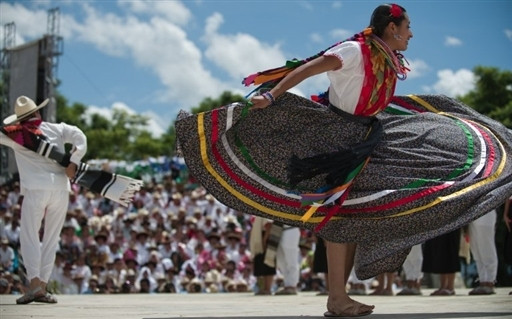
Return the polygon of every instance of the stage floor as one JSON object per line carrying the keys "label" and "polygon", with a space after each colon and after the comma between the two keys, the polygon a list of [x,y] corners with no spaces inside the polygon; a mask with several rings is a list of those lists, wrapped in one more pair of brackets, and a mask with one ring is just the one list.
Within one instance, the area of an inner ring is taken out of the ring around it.
{"label": "stage floor", "polygon": [[[61,319],[99,318],[106,319],[144,319],[213,318],[249,319],[276,318],[280,319],[309,318],[323,318],[327,296],[318,296],[312,292],[301,292],[295,296],[256,296],[251,293],[186,294],[73,295],[57,295],[59,303],[52,305],[37,303],[25,305],[16,305],[15,301],[18,296],[8,295],[0,295],[0,319],[44,318]],[[429,296],[433,289],[423,289],[423,296],[353,296],[356,300],[376,306],[374,313],[366,318],[377,319],[444,319],[461,318],[474,319],[478,318],[499,319],[512,318],[512,297],[509,293],[512,287],[496,289],[497,294],[482,296],[468,296],[469,289],[456,289],[456,296]]]}

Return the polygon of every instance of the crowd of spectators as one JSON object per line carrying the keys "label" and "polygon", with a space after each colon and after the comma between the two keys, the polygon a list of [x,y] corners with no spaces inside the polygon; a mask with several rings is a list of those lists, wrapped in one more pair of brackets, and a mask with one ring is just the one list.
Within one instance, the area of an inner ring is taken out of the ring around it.
{"label": "crowd of spectators", "polygon": [[[136,194],[132,203],[126,207],[74,185],[59,244],[56,248],[56,259],[48,289],[55,294],[161,293],[203,293],[242,292],[259,293],[258,279],[253,274],[253,266],[249,240],[253,217],[225,206],[192,180],[182,182],[166,175],[158,182],[151,180]],[[0,186],[0,294],[24,294],[28,282],[25,276],[19,241],[22,198],[19,183],[15,181]],[[314,235],[301,229],[300,254],[297,261],[300,266],[299,291],[326,291],[325,274],[313,272],[313,267],[316,242]],[[283,286],[283,274],[277,269],[272,288],[273,293]],[[378,283],[374,280],[364,283],[368,286],[374,286]],[[395,276],[397,288],[401,285],[400,276]]]}
{"label": "crowd of spectators", "polygon": [[[75,187],[70,196],[69,206],[59,245],[56,249],[56,260],[48,287],[53,293],[62,294],[131,293],[204,293],[227,292],[258,292],[257,279],[253,276],[252,259],[248,243],[251,226],[251,216],[226,207],[193,182],[179,183],[167,175],[159,182],[149,182],[137,193],[130,207],[125,207],[84,189]],[[25,281],[22,259],[19,252],[20,188],[17,181],[0,187],[0,293],[23,294]],[[299,285],[301,290],[319,290],[323,286],[322,279],[311,272],[314,239],[309,232],[302,231],[301,254],[297,261],[301,266],[302,271]],[[282,277],[278,272],[275,278],[275,290],[280,286]]]}

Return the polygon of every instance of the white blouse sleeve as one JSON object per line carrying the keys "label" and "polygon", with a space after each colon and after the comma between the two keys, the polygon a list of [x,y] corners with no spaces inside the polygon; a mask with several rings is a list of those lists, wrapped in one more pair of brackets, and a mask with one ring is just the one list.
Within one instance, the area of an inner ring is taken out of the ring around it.
{"label": "white blouse sleeve", "polygon": [[353,115],[359,100],[361,91],[365,77],[361,47],[359,43],[354,41],[346,41],[326,51],[323,55],[329,55],[337,57],[341,62],[342,66],[336,70],[328,71],[327,75],[330,81],[329,92],[329,102],[335,106]]}
{"label": "white blouse sleeve", "polygon": [[360,44],[354,41],[346,41],[328,50],[324,54],[324,56],[334,56],[338,58],[342,64],[342,69],[348,69],[356,67],[360,64],[361,61]]}

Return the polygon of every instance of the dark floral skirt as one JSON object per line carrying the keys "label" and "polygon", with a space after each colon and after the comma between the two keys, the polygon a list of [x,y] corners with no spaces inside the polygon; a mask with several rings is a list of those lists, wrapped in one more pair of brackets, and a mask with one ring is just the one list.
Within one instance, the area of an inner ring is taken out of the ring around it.
{"label": "dark floral skirt", "polygon": [[[325,174],[319,174],[292,186],[289,177],[290,158],[305,158],[355,148],[367,139],[370,128],[369,124],[342,116],[324,106],[287,92],[279,97],[274,105],[260,110],[250,110],[242,103],[235,103],[207,112],[194,115],[180,113],[176,126],[179,145],[191,174],[215,197],[229,207],[239,211],[272,219],[291,225],[316,231],[318,236],[330,241],[358,243],[355,260],[357,278],[365,279],[386,271],[394,271],[401,265],[412,246],[461,227],[502,204],[512,193],[512,135],[506,127],[478,113],[454,99],[438,95],[396,97],[387,109],[377,116],[384,129],[382,137],[369,160],[361,165],[359,174],[348,175],[345,186],[327,184]],[[331,198],[314,197],[331,192]]]}

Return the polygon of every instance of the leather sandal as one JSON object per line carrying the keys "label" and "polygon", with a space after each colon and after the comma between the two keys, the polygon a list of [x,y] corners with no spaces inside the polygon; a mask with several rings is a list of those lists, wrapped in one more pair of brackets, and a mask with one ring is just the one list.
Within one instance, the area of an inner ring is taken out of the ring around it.
{"label": "leather sandal", "polygon": [[444,289],[440,289],[435,291],[430,295],[433,296],[451,296],[455,295],[455,291],[454,290]]}
{"label": "leather sandal", "polygon": [[469,295],[488,295],[495,294],[493,287],[489,286],[478,286],[469,292]]}
{"label": "leather sandal", "polygon": [[21,297],[17,299],[16,300],[16,304],[28,304],[35,301],[35,299],[42,295],[37,295],[42,289],[41,287],[37,287],[37,288],[28,291]]}
{"label": "leather sandal", "polygon": [[340,313],[336,313],[329,311],[324,312],[324,317],[333,318],[354,317],[360,317],[370,315],[373,311],[373,309],[367,311],[361,312],[359,312],[361,307],[366,306],[366,305],[360,303],[354,302],[356,303],[351,304],[347,307],[341,312]]}
{"label": "leather sandal", "polygon": [[55,296],[51,294],[48,292],[45,293],[47,294],[37,297],[36,297],[34,301],[37,302],[52,304],[56,304],[58,302]]}

